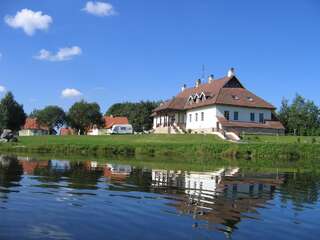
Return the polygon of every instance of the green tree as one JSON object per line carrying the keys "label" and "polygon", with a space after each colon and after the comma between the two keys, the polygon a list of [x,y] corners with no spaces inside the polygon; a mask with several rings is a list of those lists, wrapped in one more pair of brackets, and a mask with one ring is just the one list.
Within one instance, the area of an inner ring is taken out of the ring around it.
{"label": "green tree", "polygon": [[291,134],[302,135],[320,135],[320,118],[319,116],[320,112],[318,108],[313,101],[307,100],[302,96],[297,94],[290,105],[288,100],[283,100],[280,110],[278,115],[280,120],[286,128],[286,132]]}
{"label": "green tree", "polygon": [[24,111],[23,106],[16,102],[12,93],[8,92],[1,101],[0,104],[0,128],[1,130],[6,129],[10,129],[14,131],[16,131],[20,129],[24,124],[25,123],[26,115]]}
{"label": "green tree", "polygon": [[50,134],[55,134],[56,132],[55,128],[59,128],[63,126],[66,121],[66,115],[63,109],[57,106],[48,106],[41,110],[34,110],[32,113],[33,116],[36,117],[39,124],[43,125],[48,127],[49,129]]}
{"label": "green tree", "polygon": [[124,116],[127,117],[130,123],[133,127],[134,131],[139,132],[143,131],[144,130],[150,130],[152,127],[152,119],[151,115],[154,108],[156,108],[159,104],[158,102],[144,101],[140,101],[142,102],[134,103],[127,102],[123,103],[117,103],[111,106],[106,113],[106,115],[120,116]]}
{"label": "green tree", "polygon": [[284,126],[286,130],[286,134],[289,130],[288,126],[289,122],[289,114],[290,110],[289,101],[287,99],[283,99],[281,105],[278,115],[279,120],[281,121]]}
{"label": "green tree", "polygon": [[96,103],[89,103],[82,100],[83,101],[77,102],[71,106],[67,115],[67,120],[70,126],[77,130],[78,131],[82,134],[86,133],[90,127],[94,125],[101,126],[102,124],[102,115],[100,111],[100,106]]}

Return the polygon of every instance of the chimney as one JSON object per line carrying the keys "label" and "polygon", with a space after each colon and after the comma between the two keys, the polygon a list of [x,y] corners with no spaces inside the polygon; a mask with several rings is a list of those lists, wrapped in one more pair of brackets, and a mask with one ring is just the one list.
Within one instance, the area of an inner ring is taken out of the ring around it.
{"label": "chimney", "polygon": [[185,83],[181,88],[181,92],[183,92],[186,88],[187,87]]}
{"label": "chimney", "polygon": [[201,83],[201,79],[197,79],[199,80],[196,80],[196,84],[195,87],[198,87]]}
{"label": "chimney", "polygon": [[228,72],[227,76],[230,78],[234,76],[235,76],[235,70],[233,67],[229,69]]}
{"label": "chimney", "polygon": [[212,74],[210,75],[209,75],[208,79],[208,83],[212,83],[214,80],[214,75]]}

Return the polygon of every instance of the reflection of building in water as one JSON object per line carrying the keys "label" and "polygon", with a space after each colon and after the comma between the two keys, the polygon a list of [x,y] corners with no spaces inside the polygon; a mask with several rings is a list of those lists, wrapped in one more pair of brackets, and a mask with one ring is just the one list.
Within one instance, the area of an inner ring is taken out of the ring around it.
{"label": "reflection of building in water", "polygon": [[223,176],[231,176],[237,173],[239,169],[238,168],[228,169],[221,168],[221,169],[215,171],[209,172],[195,172],[193,171],[187,172],[168,170],[152,170],[152,176],[153,186],[158,187],[162,186],[165,187],[176,187],[185,189],[185,193],[192,196],[202,194],[206,194],[213,199],[213,194],[216,192],[217,188],[221,181]]}
{"label": "reflection of building in water", "polygon": [[21,160],[19,161],[22,166],[24,174],[26,174],[30,175],[34,173],[35,169],[39,168],[43,168],[48,166],[48,161],[31,161],[25,160]]}
{"label": "reflection of building in water", "polygon": [[34,174],[35,169],[48,167],[49,163],[49,161],[41,161],[35,160],[31,158],[27,157],[17,157],[19,164],[21,164],[23,171],[24,174],[30,175]]}
{"label": "reflection of building in water", "polygon": [[50,167],[52,170],[59,171],[65,171],[70,169],[71,168],[70,163],[70,161],[66,160],[50,160]]}
{"label": "reflection of building in water", "polygon": [[[255,215],[250,217],[259,217],[258,213],[255,209],[265,204],[268,200],[272,199],[276,186],[280,185],[283,180],[274,175],[256,176],[246,176],[240,173],[238,168],[225,169],[223,168],[216,171],[208,172],[188,172],[160,170],[152,170],[153,187],[161,189],[165,188],[170,191],[170,187],[176,187],[181,189],[179,196],[181,200],[169,204],[173,206],[182,214],[192,215],[194,219],[204,220],[209,223],[208,227],[216,227],[222,223],[225,227],[224,231],[231,233],[237,223],[241,221],[241,218],[245,218],[244,213],[249,213]],[[174,194],[178,191],[173,191],[170,193]],[[181,195],[182,191],[186,196]]]}
{"label": "reflection of building in water", "polygon": [[132,171],[132,167],[130,165],[112,164],[106,164],[104,168],[104,176],[107,178],[114,180],[124,180],[129,176]]}

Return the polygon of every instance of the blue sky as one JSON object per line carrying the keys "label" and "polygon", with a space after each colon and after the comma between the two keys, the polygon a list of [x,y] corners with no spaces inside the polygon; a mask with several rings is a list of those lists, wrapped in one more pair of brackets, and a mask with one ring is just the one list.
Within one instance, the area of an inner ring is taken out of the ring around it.
{"label": "blue sky", "polygon": [[[147,0],[117,0],[103,1],[102,10],[93,2],[93,7],[85,9],[88,1],[82,0],[0,0],[0,85],[13,92],[19,102],[23,103],[27,112],[48,105],[59,105],[66,109],[80,98],[100,103],[103,113],[114,102],[168,99],[176,94],[184,83],[190,86],[202,75],[202,67],[204,63],[206,75],[213,74],[217,77],[225,76],[229,67],[235,67],[237,75],[247,88],[279,107],[282,97],[292,98],[297,92],[319,104],[320,34],[320,2],[315,0],[174,0],[151,1]],[[41,11],[40,19],[24,18],[26,14],[17,19],[17,14],[27,8],[32,14]],[[61,96],[64,89],[68,97]],[[56,55],[60,48],[60,56]],[[80,91],[82,96],[76,96]]]}

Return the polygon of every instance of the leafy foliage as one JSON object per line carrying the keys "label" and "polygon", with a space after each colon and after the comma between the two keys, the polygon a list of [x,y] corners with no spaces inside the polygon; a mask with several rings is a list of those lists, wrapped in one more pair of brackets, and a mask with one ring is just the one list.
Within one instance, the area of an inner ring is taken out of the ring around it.
{"label": "leafy foliage", "polygon": [[111,106],[106,113],[106,115],[120,116],[124,116],[128,118],[128,119],[131,125],[132,124],[134,131],[139,132],[140,132],[144,130],[150,130],[152,127],[152,119],[151,115],[154,108],[156,108],[159,104],[158,102],[146,101],[140,101],[142,102],[134,103],[127,102],[123,103],[117,103]]}
{"label": "leafy foliage", "polygon": [[78,131],[82,134],[86,133],[90,127],[94,125],[101,126],[102,124],[102,115],[100,111],[100,106],[96,103],[88,103],[83,100],[79,102],[77,102],[71,106],[67,115],[67,121],[70,126]]}
{"label": "leafy foliage", "polygon": [[0,104],[0,127],[1,131],[4,129],[10,129],[14,131],[16,131],[20,129],[22,125],[24,125],[26,117],[26,115],[24,111],[23,106],[16,102],[12,93],[8,92],[1,101]]}
{"label": "leafy foliage", "polygon": [[56,133],[55,128],[59,128],[63,126],[66,121],[66,115],[63,109],[57,106],[48,106],[41,110],[35,110],[32,112],[32,116],[37,118],[37,120],[40,124],[48,127],[51,134]]}
{"label": "leafy foliage", "polygon": [[283,99],[281,107],[278,116],[280,120],[286,128],[286,132],[290,134],[301,135],[303,136],[320,135],[320,110],[313,101],[307,100],[301,96],[297,94],[290,105],[289,100]]}

